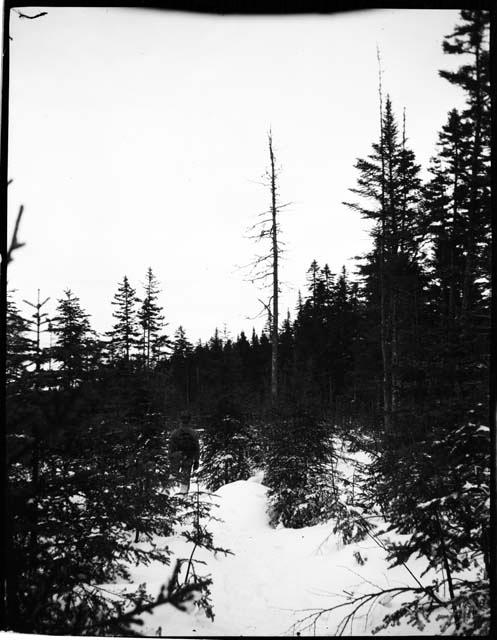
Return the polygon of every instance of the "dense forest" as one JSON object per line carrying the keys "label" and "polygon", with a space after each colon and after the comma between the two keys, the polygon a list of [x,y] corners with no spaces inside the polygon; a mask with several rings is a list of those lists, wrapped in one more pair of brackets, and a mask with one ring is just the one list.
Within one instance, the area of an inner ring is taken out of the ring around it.
{"label": "dense forest", "polygon": [[[488,409],[491,269],[489,11],[462,10],[454,32],[442,41],[444,52],[462,60],[457,70],[439,74],[465,94],[466,108],[449,111],[424,179],[409,141],[406,120],[380,83],[377,139],[365,143],[345,207],[371,222],[370,252],[357,258],[357,272],[337,271],[309,256],[306,289],[300,292],[293,311],[280,321],[277,309],[277,193],[273,166],[268,186],[273,217],[260,239],[266,241],[274,294],[265,330],[231,337],[218,329],[207,342],[191,343],[183,326],[166,335],[167,308],[161,307],[161,278],[149,267],[141,291],[123,275],[108,306],[114,325],[104,336],[96,334],[76,292],[69,289],[60,294],[54,316],[44,313],[44,300],[31,301],[33,313],[28,319],[19,310],[22,293],[10,289],[7,300],[7,426],[8,508],[3,627],[22,632],[104,635],[133,633],[131,624],[164,601],[181,608],[195,590],[204,594],[197,604],[213,615],[208,578],[179,558],[170,581],[158,596],[142,588],[121,598],[109,598],[101,586],[126,573],[126,561],[171,563],[175,549],[157,548],[147,553],[134,543],[156,534],[167,535],[190,509],[195,515],[189,541],[218,552],[205,524],[206,503],[200,498],[171,496],[162,489],[170,485],[166,442],[181,413],[188,412],[202,436],[202,477],[209,491],[263,468],[272,523],[296,528],[332,519],[345,538],[367,534],[368,524],[352,527],[356,512],[340,502],[327,463],[333,456],[333,437],[347,436],[374,459],[360,497],[362,513],[377,508],[406,540],[387,549],[392,564],[402,564],[415,552],[440,573],[438,583],[413,589],[411,601],[389,615],[386,625],[408,616],[419,632],[425,619],[448,607],[455,634],[487,634],[490,622],[490,434]],[[472,580],[456,576],[474,565],[478,570]],[[15,260],[23,260],[22,249],[15,252]]]}

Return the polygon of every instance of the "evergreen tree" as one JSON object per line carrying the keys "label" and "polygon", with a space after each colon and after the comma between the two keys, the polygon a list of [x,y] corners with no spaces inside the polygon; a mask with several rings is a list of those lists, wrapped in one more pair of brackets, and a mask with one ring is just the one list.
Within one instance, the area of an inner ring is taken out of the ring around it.
{"label": "evergreen tree", "polygon": [[172,353],[169,362],[172,377],[175,385],[186,406],[190,404],[192,397],[191,389],[192,385],[191,375],[193,348],[192,344],[187,339],[186,334],[182,326],[179,326],[175,333],[172,345]]}
{"label": "evergreen tree", "polygon": [[20,313],[18,308],[12,296],[13,292],[9,291],[7,297],[7,316],[6,320],[7,330],[6,361],[6,379],[7,385],[19,380],[28,364],[32,362],[34,346],[32,340],[28,337],[29,327],[29,323]]}
{"label": "evergreen tree", "polygon": [[[488,187],[488,53],[485,49],[487,12],[462,10],[462,22],[444,42],[444,51],[454,54],[471,53],[474,63],[461,66],[457,72],[442,72],[442,76],[463,88],[468,94],[468,108],[461,113],[451,111],[439,137],[438,152],[431,165],[432,177],[425,187],[423,206],[431,247],[426,273],[419,272],[415,279],[426,284],[416,294],[418,302],[405,330],[410,330],[417,347],[404,355],[403,387],[404,410],[410,400],[411,426],[404,439],[395,440],[375,459],[372,493],[381,497],[385,516],[393,528],[407,536],[404,543],[390,546],[390,559],[398,565],[415,552],[421,555],[442,575],[434,587],[447,586],[452,612],[445,625],[453,624],[457,634],[486,632],[489,620],[488,569],[490,452],[487,421],[488,323],[486,289],[488,285],[489,228]],[[397,618],[419,608],[416,601],[395,613]],[[473,578],[465,580],[455,579],[455,574],[472,568]],[[372,270],[369,284],[376,287]],[[423,333],[423,341],[418,340],[420,329]],[[427,608],[437,601],[434,597]]]}
{"label": "evergreen tree", "polygon": [[199,474],[204,478],[207,488],[214,491],[224,485],[239,480],[247,480],[252,473],[253,433],[247,424],[243,415],[231,399],[221,399],[218,403],[206,426],[203,436],[202,447],[202,466]]}
{"label": "evergreen tree", "polygon": [[317,294],[319,279],[319,266],[316,260],[313,260],[307,272],[308,284],[308,288],[312,305],[316,307],[317,301]]}
{"label": "evergreen tree", "polygon": [[470,10],[466,9],[461,11],[459,23],[452,34],[446,37],[443,43],[444,52],[453,55],[471,55],[471,63],[461,65],[457,71],[440,71],[441,76],[464,90],[467,98],[467,107],[462,114],[463,122],[468,129],[469,155],[466,182],[468,189],[466,207],[467,223],[462,298],[462,311],[467,322],[469,322],[471,312],[476,310],[478,291],[481,280],[488,286],[490,269],[490,80],[488,43],[490,14],[488,10]]}
{"label": "evergreen tree", "polygon": [[[153,547],[149,550],[134,548],[129,535],[137,529],[152,534],[169,535],[177,521],[176,506],[161,489],[168,471],[160,457],[157,439],[122,412],[123,399],[114,385],[115,375],[64,389],[38,390],[12,399],[8,406],[10,431],[19,437],[33,424],[39,434],[34,447],[9,448],[9,495],[13,545],[9,580],[10,628],[20,632],[49,633],[75,635],[113,633],[119,626],[123,611],[122,602],[110,600],[100,585],[128,577],[126,564],[130,562],[147,564],[152,560],[168,565],[170,551]],[[130,603],[150,604],[153,600],[142,588],[130,593]],[[134,463],[138,456],[147,458],[147,465],[141,465],[138,474]],[[147,483],[148,491],[145,501],[139,490],[143,483]],[[112,382],[112,394],[107,394],[106,384]]]}
{"label": "evergreen tree", "polygon": [[383,370],[383,407],[385,432],[390,434],[401,409],[399,405],[402,383],[402,367],[408,356],[402,352],[409,344],[409,329],[404,329],[419,305],[423,285],[420,278],[421,243],[426,232],[420,204],[420,188],[419,167],[415,162],[414,154],[407,146],[404,131],[401,140],[390,100],[387,96],[385,109],[382,113],[380,139],[379,143],[373,144],[373,151],[367,159],[359,159],[355,165],[359,172],[358,187],[350,190],[361,198],[359,203],[344,203],[349,207],[375,222],[372,232],[375,246],[369,257],[371,267],[363,273],[376,280],[377,284],[372,283],[372,291],[377,291],[375,303],[379,311],[379,328]]}
{"label": "evergreen tree", "polygon": [[[389,558],[393,566],[404,563],[414,553],[424,556],[427,561],[427,569],[434,568],[441,577],[433,585],[437,590],[447,586],[452,613],[447,624],[455,624],[456,634],[478,634],[478,628],[488,628],[490,614],[488,584],[490,550],[489,543],[490,505],[489,494],[490,462],[489,429],[477,419],[477,411],[472,411],[466,416],[459,415],[448,428],[437,426],[414,448],[386,452],[377,458],[372,467],[372,492],[375,497],[381,496],[384,513],[391,525],[388,530],[395,530],[405,536],[403,542],[388,545]],[[471,569],[471,577],[464,579],[455,576]]]}
{"label": "evergreen tree", "polygon": [[96,342],[89,321],[89,315],[82,309],[79,298],[69,289],[64,291],[65,297],[59,299],[56,311],[57,315],[52,319],[52,330],[55,337],[55,345],[53,349],[53,357],[60,363],[60,367],[58,376],[63,387],[67,389],[72,387],[84,378],[92,366],[92,356],[95,352]]}
{"label": "evergreen tree", "polygon": [[126,275],[124,276],[123,282],[118,285],[118,289],[111,304],[115,307],[112,314],[115,322],[111,331],[107,334],[109,338],[109,350],[113,361],[117,362],[121,361],[128,364],[138,343],[139,333],[137,325],[136,308],[137,301],[136,292],[131,286]]}
{"label": "evergreen tree", "polygon": [[426,185],[424,191],[426,215],[429,221],[429,228],[432,245],[432,266],[441,298],[438,302],[447,340],[450,340],[457,318],[461,317],[462,285],[465,260],[464,256],[467,233],[467,222],[464,207],[468,194],[466,179],[466,171],[469,150],[466,131],[458,111],[454,109],[449,114],[447,123],[440,132],[438,145],[439,151],[430,168],[433,177]]}
{"label": "evergreen tree", "polygon": [[248,340],[244,331],[241,331],[234,345],[240,359],[242,366],[244,370],[249,366],[250,352],[250,344]]}
{"label": "evergreen tree", "polygon": [[335,494],[329,480],[329,466],[332,461],[332,449],[329,431],[326,424],[318,419],[312,410],[294,406],[290,409],[281,407],[277,411],[273,410],[270,423],[265,430],[266,447],[264,484],[268,487],[268,511],[273,527],[281,524],[286,527],[299,528],[312,525],[325,520],[336,499]]}
{"label": "evergreen tree", "polygon": [[280,359],[281,395],[283,401],[294,395],[295,391],[295,384],[297,373],[296,369],[295,348],[295,341],[294,328],[290,318],[290,313],[288,310],[287,316],[283,322],[279,337],[279,346],[278,350]]}
{"label": "evergreen tree", "polygon": [[352,386],[353,354],[354,343],[357,338],[357,314],[352,286],[349,282],[348,275],[344,266],[333,288],[332,295],[332,303],[329,315],[329,337],[326,351],[328,356],[333,363],[329,375],[333,382],[335,407],[335,420],[337,424],[343,422],[347,409],[345,405],[345,399]]}
{"label": "evergreen tree", "polygon": [[162,314],[162,307],[157,303],[160,290],[157,279],[149,266],[146,277],[144,295],[141,306],[138,312],[138,318],[142,333],[140,341],[143,362],[146,369],[150,369],[164,355],[165,351],[169,346],[169,341],[166,335],[162,333],[164,318]]}
{"label": "evergreen tree", "polygon": [[439,136],[438,152],[432,163],[432,178],[425,187],[425,210],[429,221],[432,244],[430,289],[432,320],[428,337],[431,343],[431,358],[427,356],[426,374],[429,381],[429,388],[438,399],[432,413],[439,423],[453,419],[455,406],[460,415],[476,406],[484,407],[486,400],[490,322],[489,304],[490,256],[489,132],[490,118],[488,52],[488,11],[462,10],[460,23],[444,41],[443,47],[447,54],[472,56],[455,72],[440,72],[442,76],[466,91],[467,107],[460,113],[452,109]]}

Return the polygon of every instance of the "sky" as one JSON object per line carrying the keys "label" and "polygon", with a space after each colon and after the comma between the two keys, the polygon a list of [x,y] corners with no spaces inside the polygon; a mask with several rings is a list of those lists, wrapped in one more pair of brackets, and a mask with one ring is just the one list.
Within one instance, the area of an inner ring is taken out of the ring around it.
{"label": "sky", "polygon": [[463,92],[438,76],[439,68],[454,69],[461,61],[442,53],[441,42],[459,20],[457,10],[381,10],[305,16],[216,16],[166,11],[111,8],[33,8],[32,13],[47,10],[47,16],[28,21],[11,12],[9,123],[9,228],[13,226],[19,205],[25,205],[19,239],[24,242],[9,269],[9,284],[23,313],[30,309],[21,300],[51,297],[45,308],[51,314],[67,287],[79,297],[96,331],[107,331],[113,323],[111,300],[125,274],[140,296],[149,266],[160,281],[160,297],[170,337],[181,324],[192,342],[209,340],[216,328],[234,338],[242,331],[262,330],[266,317],[257,317],[268,294],[249,282],[250,271],[243,268],[265,249],[247,237],[249,228],[270,205],[270,191],[261,182],[269,163],[267,133],[271,127],[279,174],[280,203],[290,203],[279,216],[286,253],[281,266],[281,316],[294,312],[298,291],[306,289],[306,272],[313,259],[337,272],[345,265],[353,273],[355,259],[371,247],[368,222],[342,204],[357,180],[356,159],[367,155],[378,136],[378,70],[376,47],[381,49],[384,89],[400,119],[405,106],[408,140],[425,172],[449,109],[464,106]]}

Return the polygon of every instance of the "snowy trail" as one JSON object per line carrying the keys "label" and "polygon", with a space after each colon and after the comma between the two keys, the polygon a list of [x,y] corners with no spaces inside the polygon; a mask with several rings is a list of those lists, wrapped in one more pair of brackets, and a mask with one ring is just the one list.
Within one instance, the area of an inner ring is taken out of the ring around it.
{"label": "snowy trail", "polygon": [[[160,634],[173,636],[268,635],[281,636],[292,635],[292,624],[307,614],[303,609],[328,607],[344,601],[344,592],[375,591],[375,585],[382,587],[414,584],[403,566],[388,571],[384,551],[369,538],[358,544],[342,545],[338,537],[332,533],[333,522],[300,529],[270,528],[266,512],[266,488],[261,483],[261,473],[246,481],[238,481],[220,488],[214,496],[212,514],[222,521],[211,521],[207,527],[213,532],[215,545],[230,549],[235,554],[226,556],[198,550],[195,556],[208,564],[199,572],[212,575],[213,583],[211,589],[215,618],[213,622],[193,605],[187,614],[165,605],[144,617],[145,625],[140,631],[150,635]],[[149,593],[156,593],[169,576],[170,568],[152,564],[147,567],[130,567],[134,583],[146,582]],[[375,604],[368,616],[359,614],[352,630],[352,634],[369,634],[390,609],[391,603]],[[334,635],[337,625],[346,611],[342,610],[320,618],[315,630],[316,635]],[[179,536],[155,540],[169,545],[177,557],[188,557],[192,546]],[[389,635],[412,634],[413,628],[400,626],[382,633]],[[413,559],[409,567],[419,576],[425,564]],[[366,559],[365,565],[359,565],[354,557],[356,550]],[[313,634],[313,628],[301,631],[303,635]]]}

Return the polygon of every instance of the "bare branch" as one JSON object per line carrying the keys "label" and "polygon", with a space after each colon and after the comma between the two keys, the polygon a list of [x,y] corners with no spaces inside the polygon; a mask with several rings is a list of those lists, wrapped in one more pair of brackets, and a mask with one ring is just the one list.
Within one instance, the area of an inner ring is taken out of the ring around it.
{"label": "bare branch", "polygon": [[266,303],[258,297],[258,301],[262,304],[263,308],[259,313],[252,317],[246,316],[246,319],[253,320],[257,319],[268,313],[271,315],[271,312],[270,305],[272,301],[272,296],[271,296],[268,303]]}
{"label": "bare branch", "polygon": [[246,237],[247,239],[252,240],[259,240],[265,237],[269,237],[270,235],[270,230],[263,230],[258,233],[253,235],[247,236]]}
{"label": "bare branch", "polygon": [[263,264],[267,263],[269,260],[270,256],[258,256],[253,262],[248,265],[253,270],[260,265]]}
{"label": "bare branch", "polygon": [[282,204],[277,204],[276,207],[276,211],[278,211],[278,213],[281,209],[291,205],[295,203],[293,201],[289,201],[289,202]]}
{"label": "bare branch", "polygon": [[377,589],[381,590],[380,586],[372,582],[360,574],[346,566],[342,565],[336,565],[339,567],[345,569],[360,578],[365,582],[366,582]]}
{"label": "bare branch", "polygon": [[260,181],[251,179],[247,179],[247,182],[254,184],[258,184],[258,185],[266,187],[268,185],[264,182]]}
{"label": "bare branch", "polygon": [[248,278],[248,281],[253,282],[261,280],[267,278],[271,275],[271,272],[265,272],[258,275],[253,276]]}
{"label": "bare branch", "polygon": [[18,233],[21,220],[24,208],[23,205],[21,205],[18,212],[10,246],[7,253],[6,260],[7,266],[13,259],[13,255],[14,251],[24,246],[26,244],[19,242],[18,237]]}
{"label": "bare branch", "polygon": [[250,320],[254,320],[258,319],[264,315],[264,310],[262,310],[254,316],[245,316],[245,319]]}
{"label": "bare branch", "polygon": [[342,636],[348,625],[352,623],[356,615],[361,608],[368,603],[374,604],[377,599],[387,594],[392,594],[392,598],[404,593],[410,592],[415,593],[423,593],[429,597],[434,599],[440,606],[445,606],[448,604],[439,600],[435,595],[432,588],[428,587],[394,587],[387,589],[383,589],[376,592],[363,594],[356,597],[349,597],[348,601],[323,609],[303,609],[300,611],[312,611],[310,613],[293,624],[291,628],[295,632],[299,627],[302,632],[313,627],[315,629],[317,623],[322,616],[330,613],[344,607],[354,607],[348,614],[343,617],[338,624],[335,635]]}
{"label": "bare branch", "polygon": [[248,226],[245,233],[250,232],[263,225],[271,223],[272,219],[266,218],[255,223],[249,227]]}
{"label": "bare branch", "polygon": [[265,309],[269,314],[271,317],[271,310],[270,306],[273,299],[273,297],[272,295],[269,299],[268,303],[266,303],[262,300],[259,298],[258,297],[258,301],[262,304]]}
{"label": "bare branch", "polygon": [[[255,217],[260,217],[264,215],[271,215],[272,212],[271,209],[255,214],[257,216]],[[269,221],[272,219],[270,218],[267,220]]]}

